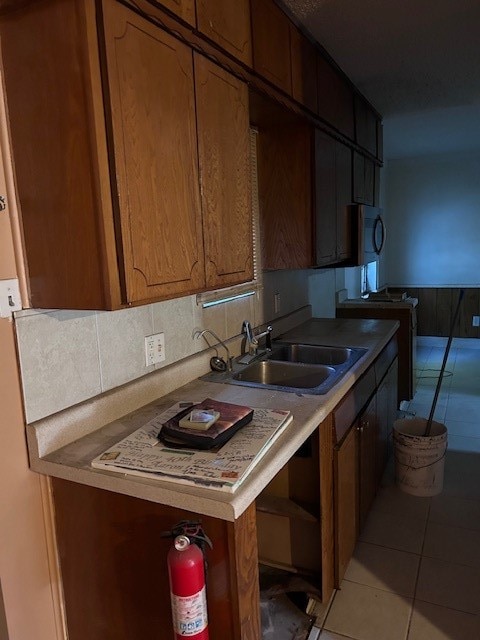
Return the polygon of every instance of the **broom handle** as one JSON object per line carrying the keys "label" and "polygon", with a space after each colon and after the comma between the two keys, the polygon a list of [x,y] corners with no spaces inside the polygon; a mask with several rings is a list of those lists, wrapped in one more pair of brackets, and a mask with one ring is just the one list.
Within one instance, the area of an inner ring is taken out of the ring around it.
{"label": "broom handle", "polygon": [[447,343],[447,345],[442,364],[430,413],[424,435],[424,437],[428,437],[430,434],[434,414],[439,394],[448,357],[453,336],[453,333],[460,307],[461,302],[464,294],[463,288],[460,292],[458,301],[451,325],[450,332]]}

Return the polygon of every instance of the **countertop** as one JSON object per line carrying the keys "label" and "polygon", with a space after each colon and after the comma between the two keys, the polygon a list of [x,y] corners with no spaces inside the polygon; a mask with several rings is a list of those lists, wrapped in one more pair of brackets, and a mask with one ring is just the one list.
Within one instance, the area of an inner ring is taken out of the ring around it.
{"label": "countertop", "polygon": [[[231,521],[239,517],[317,427],[332,411],[360,376],[365,372],[398,329],[399,323],[394,320],[350,319],[321,319],[313,318],[282,334],[283,338],[334,346],[364,347],[367,353],[359,359],[338,383],[326,395],[306,395],[209,382],[197,379],[129,414],[94,430],[62,447],[42,455],[42,429],[62,429],[66,421],[42,422],[27,426],[31,468],[40,473],[155,502]],[[178,401],[200,401],[206,397],[256,407],[290,410],[294,419],[234,493],[180,484],[91,468],[92,459],[167,408]]]}
{"label": "countertop", "polygon": [[410,309],[418,305],[418,298],[408,297],[402,300],[383,300],[363,298],[346,299],[336,304],[337,308],[341,308],[357,306],[376,308],[401,308]]}

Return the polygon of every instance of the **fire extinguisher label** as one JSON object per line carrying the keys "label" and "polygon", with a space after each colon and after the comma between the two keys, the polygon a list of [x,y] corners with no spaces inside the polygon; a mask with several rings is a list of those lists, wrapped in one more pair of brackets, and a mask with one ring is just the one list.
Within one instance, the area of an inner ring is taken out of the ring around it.
{"label": "fire extinguisher label", "polygon": [[208,623],[207,614],[206,589],[204,586],[202,590],[190,596],[184,597],[171,594],[172,610],[172,614],[175,633],[184,636],[192,636],[198,634],[206,628]]}

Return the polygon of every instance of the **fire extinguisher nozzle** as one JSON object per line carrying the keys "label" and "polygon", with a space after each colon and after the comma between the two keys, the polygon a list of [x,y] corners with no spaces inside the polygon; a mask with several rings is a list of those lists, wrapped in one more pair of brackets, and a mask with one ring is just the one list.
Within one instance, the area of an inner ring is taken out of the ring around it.
{"label": "fire extinguisher nozzle", "polygon": [[180,535],[175,538],[174,543],[175,550],[182,551],[186,549],[190,546],[190,541],[188,537],[184,535]]}

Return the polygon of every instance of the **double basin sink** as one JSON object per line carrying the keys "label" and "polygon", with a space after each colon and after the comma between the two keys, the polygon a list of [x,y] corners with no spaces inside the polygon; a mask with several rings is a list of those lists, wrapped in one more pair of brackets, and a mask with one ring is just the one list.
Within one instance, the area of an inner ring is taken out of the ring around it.
{"label": "double basin sink", "polygon": [[367,349],[347,347],[337,347],[296,343],[286,343],[275,341],[271,351],[267,352],[250,364],[239,369],[235,367],[233,372],[222,374],[210,374],[205,377],[212,381],[283,391],[318,395],[327,393],[362,356],[366,353]]}

